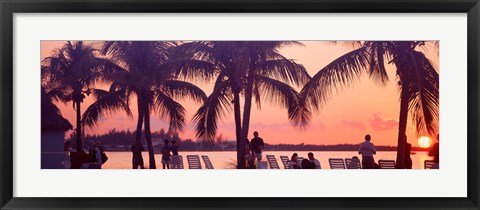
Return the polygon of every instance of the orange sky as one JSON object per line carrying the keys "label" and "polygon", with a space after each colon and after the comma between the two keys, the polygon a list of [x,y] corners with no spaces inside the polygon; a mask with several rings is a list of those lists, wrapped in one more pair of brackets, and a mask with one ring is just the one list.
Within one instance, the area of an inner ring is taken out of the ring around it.
{"label": "orange sky", "polygon": [[[394,67],[390,65],[386,67],[389,74],[390,82],[384,87],[377,85],[366,76],[353,86],[335,95],[327,104],[320,114],[315,115],[309,128],[305,131],[301,132],[291,127],[287,117],[287,111],[270,106],[267,102],[263,102],[261,111],[254,105],[252,109],[249,138],[252,138],[252,131],[257,130],[266,143],[275,144],[282,143],[329,144],[358,143],[362,141],[365,134],[371,134],[373,143],[377,145],[396,145],[398,129],[399,99]],[[334,59],[354,48],[339,43],[335,44],[322,41],[303,42],[306,46],[286,47],[280,50],[286,58],[295,59],[297,63],[303,64],[311,76]],[[135,131],[136,118],[129,118],[124,114],[120,114],[105,118],[100,121],[98,127],[85,129],[87,134],[99,134],[106,133],[110,129]],[[187,108],[188,123],[180,137],[195,139],[193,123],[190,123],[191,117],[201,104],[195,104],[190,101],[180,101]],[[220,121],[218,133],[229,139],[235,138],[233,113]],[[48,57],[53,49],[62,45],[63,41],[41,41],[41,59]],[[58,104],[64,117],[74,124],[75,120],[75,113],[70,102],[65,105]],[[159,119],[152,116],[151,121],[152,132],[163,128],[167,130],[168,126]],[[410,120],[407,126],[408,141],[417,147],[417,139]],[[438,66],[438,55],[429,45],[425,51],[428,57]],[[92,103],[93,99],[88,97],[82,105],[82,112]],[[137,116],[135,103],[132,99],[131,107],[133,116]]]}

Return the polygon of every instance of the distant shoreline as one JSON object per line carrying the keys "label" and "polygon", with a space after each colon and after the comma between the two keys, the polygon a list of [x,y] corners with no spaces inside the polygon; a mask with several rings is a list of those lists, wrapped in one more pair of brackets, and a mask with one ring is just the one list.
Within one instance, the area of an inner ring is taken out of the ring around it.
{"label": "distant shoreline", "polygon": [[[180,143],[180,150],[183,151],[236,151],[236,141],[232,140],[222,139],[220,138],[214,141],[201,141],[189,139],[181,139],[177,134],[169,137],[163,129],[161,131],[152,133],[152,141],[154,153],[159,153],[163,147],[165,139],[174,140]],[[112,130],[107,134],[101,135],[85,136],[85,143],[87,149],[95,141],[99,141],[103,144],[105,151],[120,151],[129,152],[134,139],[135,139],[134,133],[129,131],[120,131]],[[341,143],[332,145],[323,145],[299,143],[295,144],[289,143],[273,144],[265,143],[264,151],[358,151],[359,142],[354,144]],[[396,146],[376,145],[376,151],[396,151],[397,147]],[[428,151],[429,148],[412,147],[412,152],[421,151]],[[143,138],[142,139],[143,146],[146,150],[147,146]],[[71,138],[70,140],[73,146],[76,144],[75,140]]]}

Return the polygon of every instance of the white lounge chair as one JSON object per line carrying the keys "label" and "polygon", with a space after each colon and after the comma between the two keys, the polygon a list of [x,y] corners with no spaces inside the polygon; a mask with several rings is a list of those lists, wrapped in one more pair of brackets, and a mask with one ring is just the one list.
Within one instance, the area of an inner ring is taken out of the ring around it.
{"label": "white lounge chair", "polygon": [[381,169],[395,169],[395,160],[379,160],[378,163]]}
{"label": "white lounge chair", "polygon": [[189,167],[189,169],[202,169],[202,168],[199,156],[197,155],[187,155],[187,159]]}
{"label": "white lounge chair", "polygon": [[205,168],[208,169],[214,169],[213,165],[210,160],[208,156],[203,156],[203,155],[201,156],[205,164]]}
{"label": "white lounge chair", "polygon": [[284,169],[288,169],[292,168],[290,166],[290,158],[289,160],[288,156],[280,156],[280,158],[284,166]]}
{"label": "white lounge chair", "polygon": [[274,155],[266,155],[267,160],[270,166],[270,169],[280,169],[280,168],[278,164]]}
{"label": "white lounge chair", "polygon": [[329,158],[329,164],[331,169],[343,169],[347,168],[345,166],[344,160],[341,158]]}
{"label": "white lounge chair", "polygon": [[183,159],[181,155],[175,155],[173,156],[172,157],[170,163],[170,168],[173,169],[184,169],[183,163]]}
{"label": "white lounge chair", "polygon": [[352,161],[352,158],[345,158],[345,164],[347,169],[361,169],[361,164],[359,159],[354,159],[356,160]]}
{"label": "white lounge chair", "polygon": [[437,167],[435,167],[436,163],[432,160],[425,160],[424,163],[424,169],[437,169]]}

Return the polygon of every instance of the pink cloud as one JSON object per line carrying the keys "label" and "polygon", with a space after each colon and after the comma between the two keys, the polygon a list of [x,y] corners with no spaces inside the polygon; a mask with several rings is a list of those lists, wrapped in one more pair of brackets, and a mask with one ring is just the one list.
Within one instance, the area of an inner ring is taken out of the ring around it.
{"label": "pink cloud", "polygon": [[378,131],[382,131],[396,129],[398,128],[398,121],[397,121],[393,119],[382,119],[382,117],[375,113],[373,119],[370,120],[370,124],[373,129],[374,130]]}

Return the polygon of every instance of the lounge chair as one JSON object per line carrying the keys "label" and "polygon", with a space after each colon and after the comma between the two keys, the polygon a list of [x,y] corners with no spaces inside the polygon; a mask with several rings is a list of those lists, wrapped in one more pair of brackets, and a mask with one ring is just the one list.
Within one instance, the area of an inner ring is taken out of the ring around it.
{"label": "lounge chair", "polygon": [[331,169],[343,169],[347,168],[345,166],[344,160],[341,158],[329,158],[329,164]]}
{"label": "lounge chair", "polygon": [[210,160],[208,156],[203,156],[203,155],[201,156],[205,164],[205,168],[208,169],[214,169],[213,165]]}
{"label": "lounge chair", "polygon": [[395,161],[393,160],[379,160],[378,163],[381,169],[395,169]]}
{"label": "lounge chair", "polygon": [[361,169],[361,164],[359,160],[360,159],[356,159],[356,160],[352,162],[352,158],[345,158],[345,164],[347,169]]}
{"label": "lounge chair", "polygon": [[280,158],[284,166],[284,169],[290,169],[290,158],[289,160],[288,156],[280,156]]}
{"label": "lounge chair", "polygon": [[432,160],[425,160],[424,163],[424,169],[437,169],[434,167],[436,163]]}
{"label": "lounge chair", "polygon": [[177,156],[178,155],[173,155],[175,156],[172,156],[170,164],[170,168],[173,169],[184,169],[183,163],[183,159],[181,155]]}
{"label": "lounge chair", "polygon": [[267,160],[270,166],[270,169],[280,169],[280,168],[278,164],[274,155],[266,155]]}
{"label": "lounge chair", "polygon": [[189,165],[189,169],[202,169],[202,168],[199,156],[197,155],[187,155],[187,160]]}

